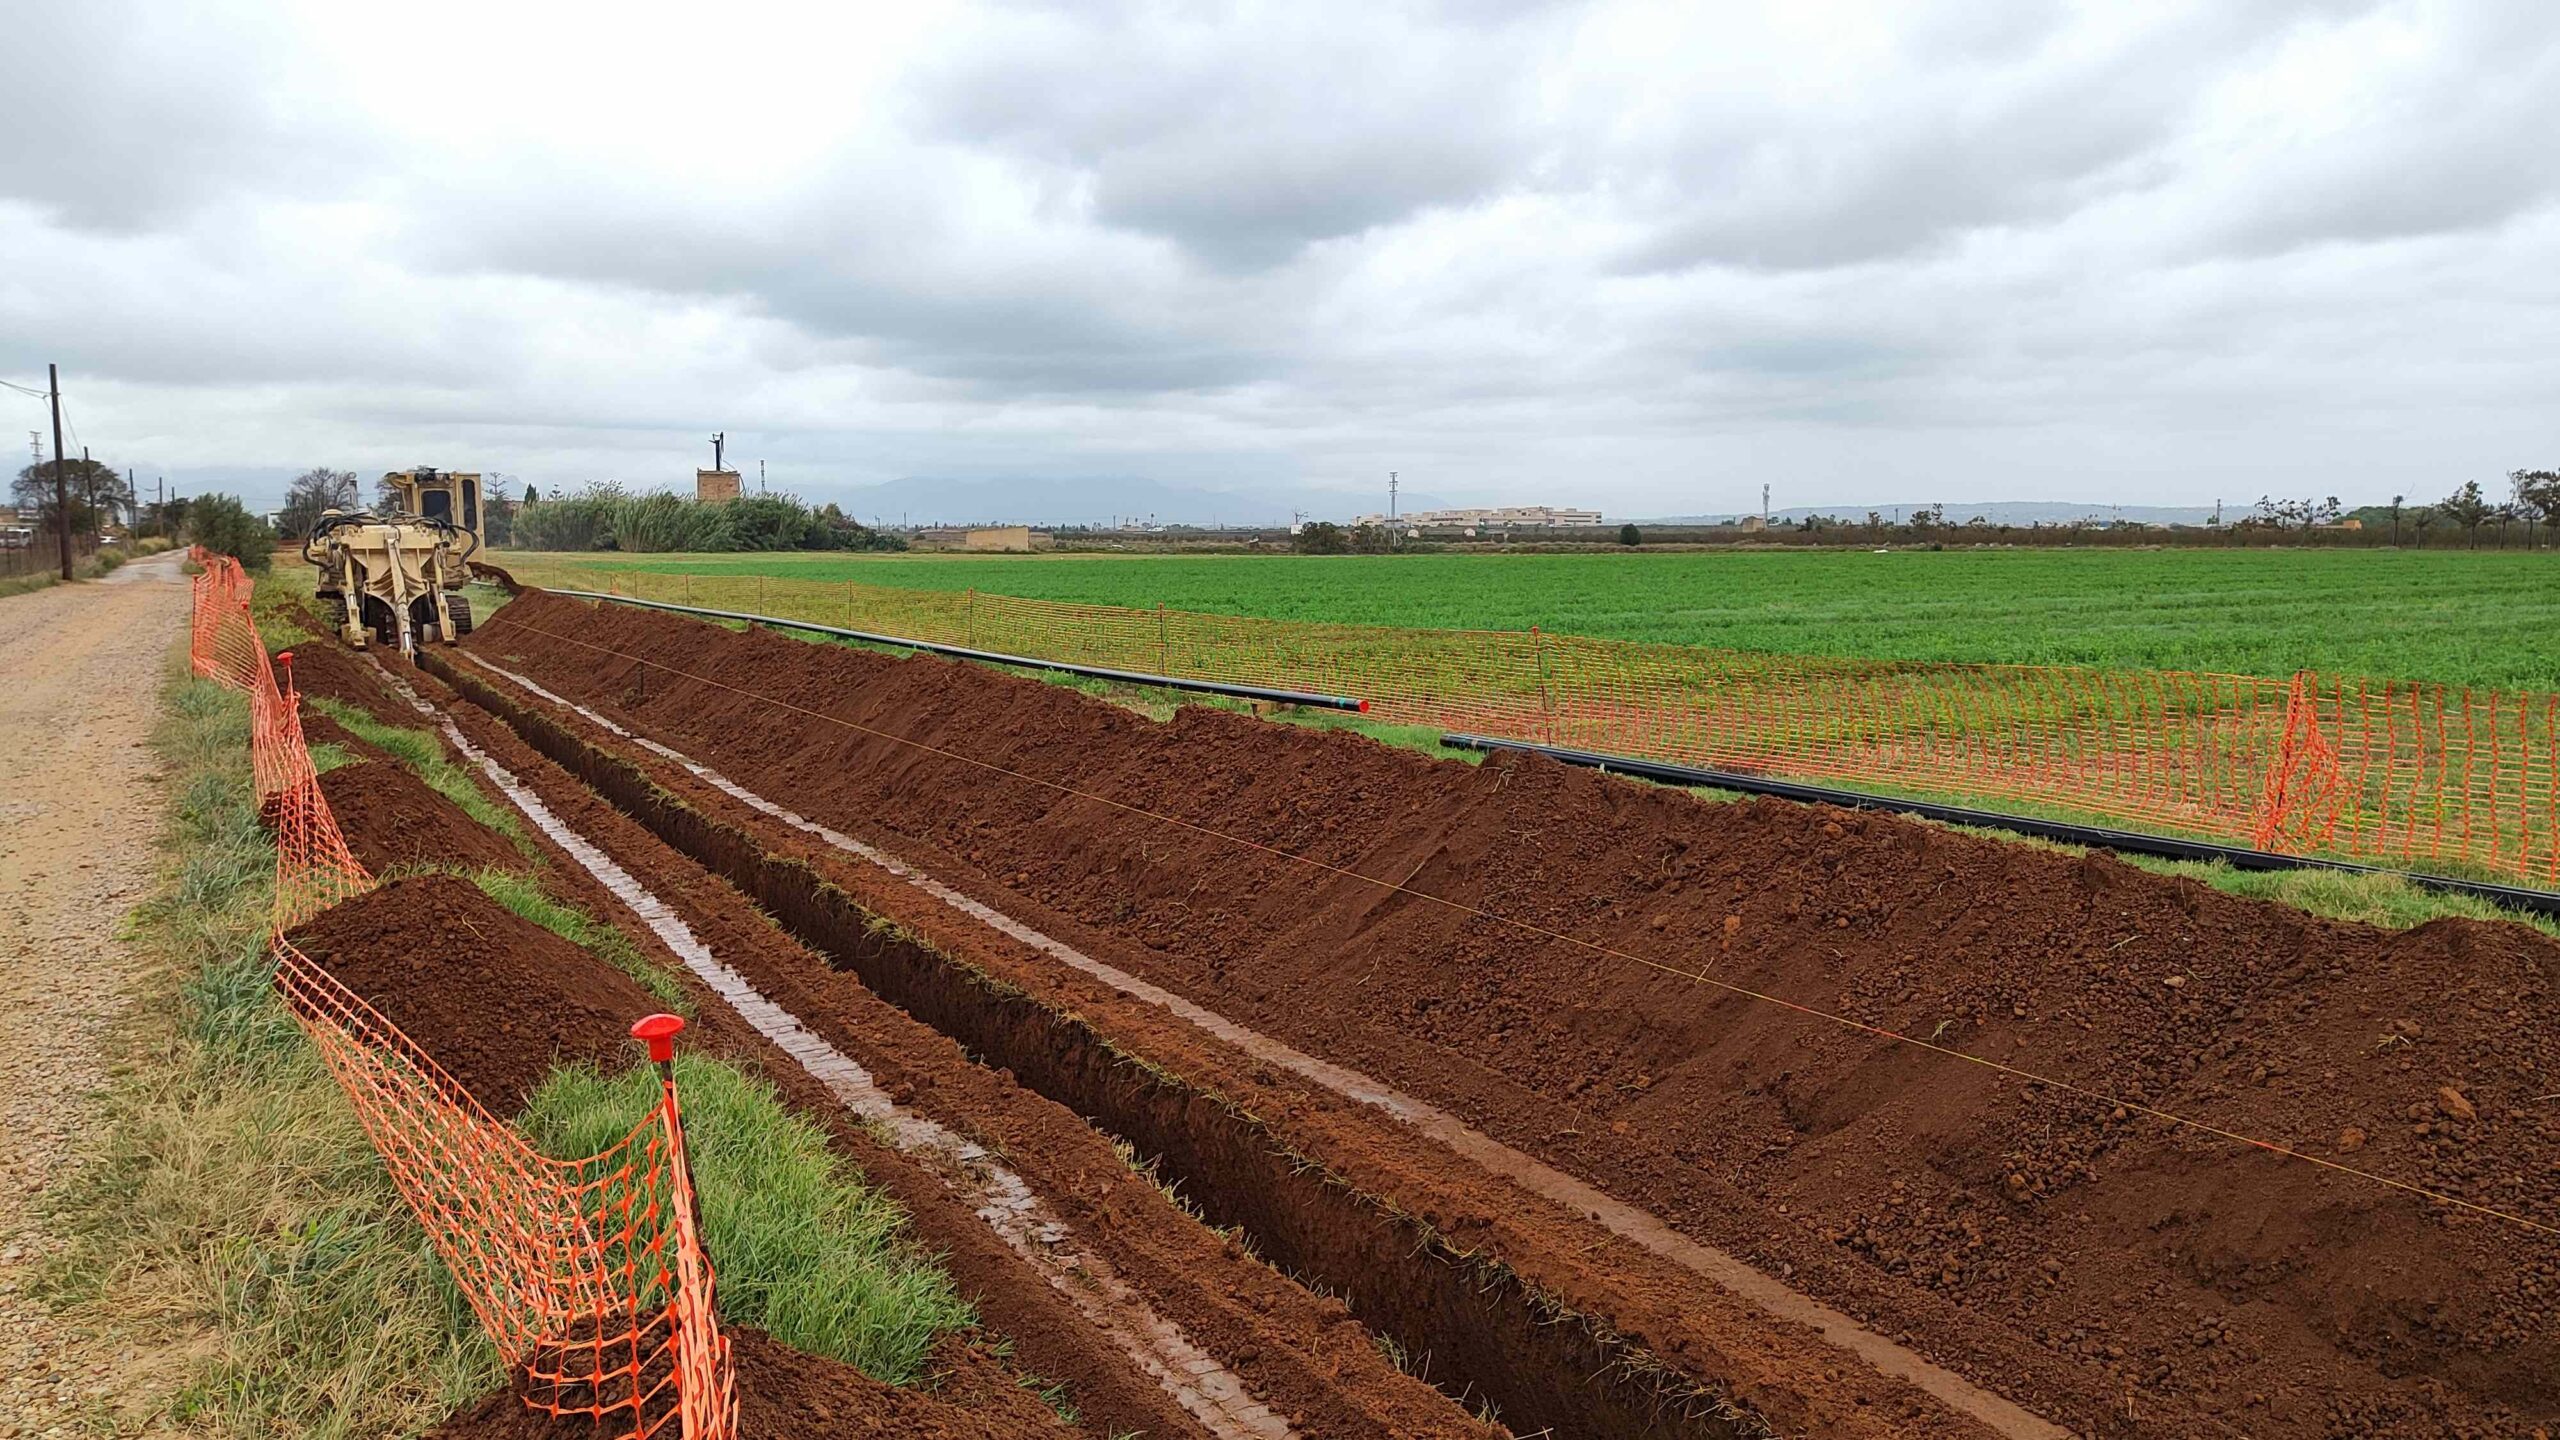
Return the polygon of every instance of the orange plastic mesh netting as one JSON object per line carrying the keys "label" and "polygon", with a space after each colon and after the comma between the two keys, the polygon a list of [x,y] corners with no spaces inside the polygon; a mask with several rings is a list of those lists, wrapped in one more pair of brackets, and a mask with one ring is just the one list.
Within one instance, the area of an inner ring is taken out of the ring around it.
{"label": "orange plastic mesh netting", "polygon": [[1976,803],[2283,851],[2460,870],[2537,884],[2560,882],[2560,695],[2309,674],[2289,678],[2062,666],[1933,663],[1757,653],[1518,631],[1431,630],[1281,620],[762,576],[600,571],[520,558],[515,571],[525,582],[781,617],[1067,662],[1366,699],[1374,719],[1917,798]]}
{"label": "orange plastic mesh netting", "polygon": [[251,707],[253,772],[262,814],[272,818],[278,850],[273,938],[278,988],[352,1103],[397,1187],[426,1230],[533,1409],[589,1418],[599,1435],[727,1440],[737,1429],[731,1348],[716,1323],[712,1269],[703,1253],[671,1059],[673,1020],[642,1023],[661,1074],[661,1103],[620,1142],[594,1157],[564,1161],[542,1155],[514,1128],[490,1114],[396,1026],[288,943],[284,932],[373,883],[349,850],[324,799],[300,726],[297,694],[281,687],[251,618],[250,583],[233,559],[196,552],[190,654],[196,673],[246,693]]}

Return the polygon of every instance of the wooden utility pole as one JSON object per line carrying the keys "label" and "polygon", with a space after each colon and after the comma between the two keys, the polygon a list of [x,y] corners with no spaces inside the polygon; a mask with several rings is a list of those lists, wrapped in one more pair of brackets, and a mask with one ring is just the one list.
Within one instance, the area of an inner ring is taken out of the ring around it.
{"label": "wooden utility pole", "polygon": [[61,414],[59,402],[58,366],[48,363],[48,385],[54,445],[54,465],[61,579],[67,582],[75,578],[67,491],[67,477],[64,470]]}

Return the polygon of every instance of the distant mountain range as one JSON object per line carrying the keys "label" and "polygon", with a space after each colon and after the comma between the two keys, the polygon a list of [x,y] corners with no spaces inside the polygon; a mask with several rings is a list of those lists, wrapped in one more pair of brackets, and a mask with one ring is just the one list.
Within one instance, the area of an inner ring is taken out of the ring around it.
{"label": "distant mountain range", "polygon": [[[916,476],[844,492],[813,491],[803,497],[816,504],[832,500],[857,520],[891,525],[965,524],[1110,525],[1129,522],[1171,525],[1287,526],[1297,511],[1312,519],[1342,520],[1358,512],[1384,509],[1385,496],[1308,488],[1263,488],[1228,491],[1178,486],[1143,478],[1115,476],[1062,476],[960,480]],[[1407,493],[1400,502],[1407,509],[1437,508],[1442,502],[1431,496]]]}
{"label": "distant mountain range", "polygon": [[[2157,525],[2201,524],[2213,517],[2214,507],[2114,505],[2084,502],[2014,501],[2002,502],[1946,503],[1944,521],[1951,524],[1968,524],[1977,516],[1991,524],[2024,525],[2121,520]],[[1871,512],[1895,522],[1932,505],[1922,502],[1793,507],[1772,512],[1773,522],[1791,522],[1821,515],[1860,522]],[[1721,514],[1665,516],[1634,522],[1661,525],[1703,525],[1736,523],[1746,512],[1726,512]],[[2226,512],[2225,519],[2237,519],[2248,510],[2239,507]]]}

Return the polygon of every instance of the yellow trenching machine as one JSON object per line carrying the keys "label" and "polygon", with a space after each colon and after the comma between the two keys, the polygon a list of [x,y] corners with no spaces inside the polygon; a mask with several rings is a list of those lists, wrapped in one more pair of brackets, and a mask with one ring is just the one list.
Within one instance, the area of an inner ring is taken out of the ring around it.
{"label": "yellow trenching machine", "polygon": [[481,548],[481,476],[420,468],[384,475],[383,489],[395,502],[386,511],[327,509],[304,542],[303,557],[320,571],[314,595],[337,622],[340,638],[353,648],[363,649],[369,637],[410,656],[422,641],[452,642],[472,629],[469,601],[461,591],[468,579],[468,559]]}

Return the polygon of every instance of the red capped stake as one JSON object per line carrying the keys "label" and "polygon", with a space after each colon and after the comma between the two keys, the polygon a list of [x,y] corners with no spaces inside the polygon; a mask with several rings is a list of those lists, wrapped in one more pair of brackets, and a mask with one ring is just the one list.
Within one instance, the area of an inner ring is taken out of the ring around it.
{"label": "red capped stake", "polygon": [[290,692],[292,688],[291,666],[293,661],[293,652],[289,649],[274,653],[274,660],[285,669],[285,690]]}
{"label": "red capped stake", "polygon": [[685,1020],[673,1014],[657,1013],[645,1017],[632,1024],[629,1034],[646,1043],[650,1060],[661,1065],[671,1064],[674,1052],[674,1037],[685,1028]]}

